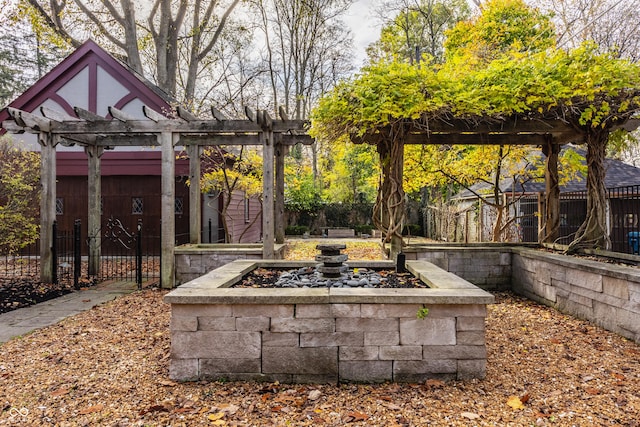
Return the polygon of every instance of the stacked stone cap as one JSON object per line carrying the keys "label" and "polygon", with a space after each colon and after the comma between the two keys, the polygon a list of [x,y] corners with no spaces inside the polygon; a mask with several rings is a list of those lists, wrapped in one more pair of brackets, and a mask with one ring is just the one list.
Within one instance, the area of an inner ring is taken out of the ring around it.
{"label": "stacked stone cap", "polygon": [[348,258],[348,254],[342,254],[341,250],[347,249],[345,244],[320,244],[316,246],[317,250],[321,251],[321,254],[315,256],[315,260],[323,264],[317,266],[317,270],[325,277],[330,278],[335,278],[340,277],[343,268],[343,264]]}

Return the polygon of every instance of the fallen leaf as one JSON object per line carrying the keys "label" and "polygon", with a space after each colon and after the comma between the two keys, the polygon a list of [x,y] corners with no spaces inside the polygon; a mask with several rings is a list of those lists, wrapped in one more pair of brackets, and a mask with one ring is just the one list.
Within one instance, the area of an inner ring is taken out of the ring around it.
{"label": "fallen leaf", "polygon": [[57,390],[56,390],[51,393],[51,396],[61,396],[69,393],[70,390],[66,388],[61,388]]}
{"label": "fallen leaf", "polygon": [[600,394],[600,390],[596,388],[590,387],[589,387],[585,389],[586,393],[590,394],[591,395],[596,395]]}
{"label": "fallen leaf", "polygon": [[480,417],[480,415],[474,413],[468,412],[462,412],[461,415],[463,417],[472,420],[479,419]]}
{"label": "fallen leaf", "polygon": [[309,400],[314,401],[318,399],[322,396],[322,392],[318,390],[313,390],[309,393],[308,398]]}
{"label": "fallen leaf", "polygon": [[79,412],[80,415],[84,415],[92,413],[100,412],[104,407],[104,405],[102,404],[97,404],[84,409]]}
{"label": "fallen leaf", "polygon": [[153,405],[146,409],[147,410],[142,410],[139,415],[144,415],[151,412],[168,412],[170,408],[168,408],[163,405]]}
{"label": "fallen leaf", "polygon": [[381,402],[381,405],[389,409],[396,411],[398,411],[402,409],[402,407],[396,404],[391,402],[387,403],[385,402]]}
{"label": "fallen leaf", "polygon": [[441,388],[446,386],[446,385],[443,381],[435,379],[428,379],[425,384],[427,387],[434,388]]}
{"label": "fallen leaf", "polygon": [[163,386],[172,387],[177,386],[177,383],[173,381],[167,380],[162,380],[158,383]]}
{"label": "fallen leaf", "polygon": [[353,421],[357,422],[358,421],[364,421],[368,419],[369,417],[368,415],[357,411],[355,411],[347,414],[347,416],[353,419]]}
{"label": "fallen leaf", "polygon": [[219,412],[217,413],[208,415],[207,419],[208,418],[211,421],[216,421],[222,419],[225,415],[225,413],[223,412]]}
{"label": "fallen leaf", "polygon": [[525,393],[524,395],[520,397],[521,402],[524,404],[525,404],[529,401],[530,397],[529,393]]}
{"label": "fallen leaf", "polygon": [[518,410],[524,409],[524,407],[523,403],[518,396],[510,396],[507,401],[507,405],[513,408],[514,409],[520,409]]}
{"label": "fallen leaf", "polygon": [[234,404],[222,404],[219,406],[219,410],[224,413],[231,415],[235,414],[240,408],[240,407]]}

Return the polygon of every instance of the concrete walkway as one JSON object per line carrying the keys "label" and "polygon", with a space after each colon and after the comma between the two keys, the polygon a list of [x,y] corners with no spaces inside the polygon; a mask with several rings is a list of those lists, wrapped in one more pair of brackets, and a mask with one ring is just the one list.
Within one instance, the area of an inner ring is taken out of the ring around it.
{"label": "concrete walkway", "polygon": [[98,305],[134,291],[138,288],[134,282],[106,282],[87,289],[75,292],[31,306],[11,311],[0,315],[0,343],[4,343],[15,337],[27,334],[37,329],[55,324],[64,319],[90,309]]}

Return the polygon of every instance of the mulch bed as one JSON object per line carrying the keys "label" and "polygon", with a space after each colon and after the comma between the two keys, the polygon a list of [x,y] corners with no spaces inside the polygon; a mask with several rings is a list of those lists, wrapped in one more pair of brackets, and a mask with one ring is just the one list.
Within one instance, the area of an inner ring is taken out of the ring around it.
{"label": "mulch bed", "polygon": [[25,307],[70,293],[77,289],[71,284],[66,283],[54,284],[41,284],[29,279],[5,279],[0,281],[0,314]]}

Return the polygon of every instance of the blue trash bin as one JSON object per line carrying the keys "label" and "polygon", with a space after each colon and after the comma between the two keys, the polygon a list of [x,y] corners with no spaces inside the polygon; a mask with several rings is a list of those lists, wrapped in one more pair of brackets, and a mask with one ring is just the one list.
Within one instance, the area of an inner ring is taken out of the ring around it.
{"label": "blue trash bin", "polygon": [[640,254],[640,232],[636,231],[633,231],[628,233],[628,243],[632,250],[633,255],[634,254]]}

